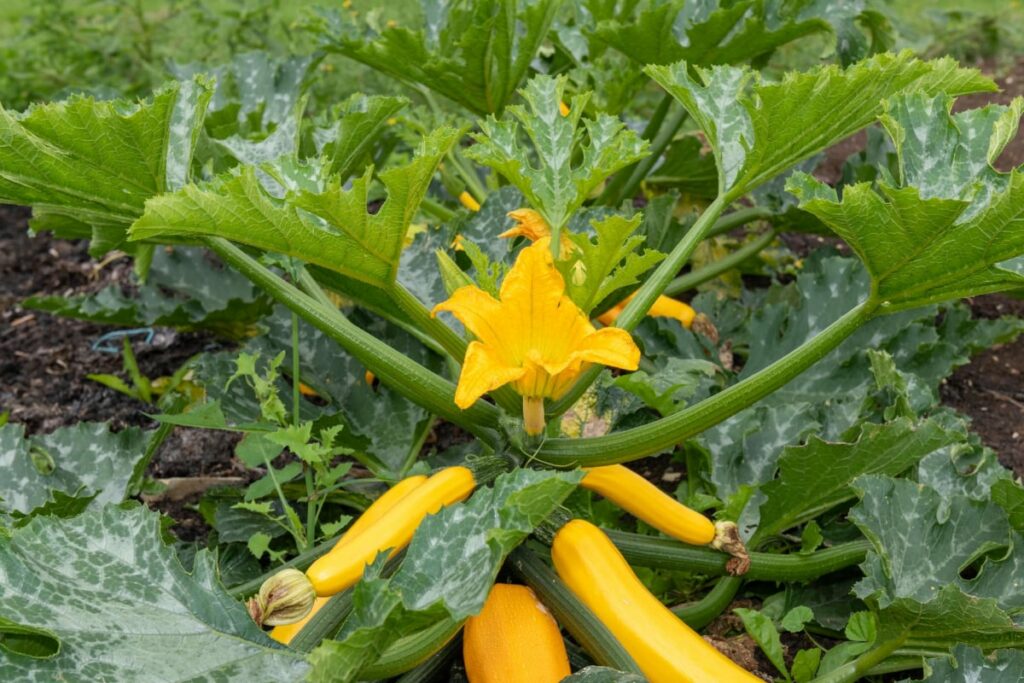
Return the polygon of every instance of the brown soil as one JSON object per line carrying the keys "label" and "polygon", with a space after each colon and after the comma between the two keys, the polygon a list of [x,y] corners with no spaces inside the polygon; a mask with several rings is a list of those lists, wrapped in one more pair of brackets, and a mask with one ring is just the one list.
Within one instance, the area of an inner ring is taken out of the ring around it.
{"label": "brown soil", "polygon": [[[113,283],[126,283],[131,268],[126,259],[115,262],[97,272],[84,244],[52,239],[48,236],[30,237],[27,231],[28,210],[0,205],[0,411],[10,411],[10,421],[24,424],[28,433],[46,432],[81,421],[109,421],[115,430],[134,425],[150,428],[156,424],[144,414],[155,409],[86,378],[89,373],[113,373],[125,378],[120,355],[93,351],[92,343],[109,328],[25,310],[18,303],[32,294],[72,295],[95,291]],[[157,453],[149,469],[153,477],[188,476],[233,473],[232,452],[236,438],[230,433],[176,429]],[[152,345],[138,343],[133,346],[141,372],[151,379],[172,373],[186,360],[206,348],[217,348],[214,339],[204,335],[179,333],[169,329],[157,329]]]}

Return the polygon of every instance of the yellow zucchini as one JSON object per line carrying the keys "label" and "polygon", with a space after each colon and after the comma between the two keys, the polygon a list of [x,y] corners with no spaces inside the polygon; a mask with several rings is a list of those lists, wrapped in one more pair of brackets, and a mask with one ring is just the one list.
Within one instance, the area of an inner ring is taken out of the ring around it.
{"label": "yellow zucchini", "polygon": [[276,626],[269,633],[270,637],[276,641],[286,645],[290,643],[292,639],[330,599],[329,597],[317,597],[310,612],[301,620],[291,624]]}
{"label": "yellow zucchini", "polygon": [[650,683],[760,683],[761,679],[746,671],[717,650],[677,617],[648,591],[610,540],[599,528],[584,520],[572,520],[558,531],[552,545],[552,560],[557,573],[570,590],[601,620],[631,655]]}
{"label": "yellow zucchini", "polygon": [[443,507],[465,499],[471,494],[475,486],[474,474],[467,467],[455,466],[442,470],[414,488],[401,498],[378,519],[362,528],[348,540],[339,543],[328,553],[314,562],[306,573],[320,597],[330,596],[353,585],[361,578],[366,565],[374,560],[379,552],[390,549],[392,556],[408,544],[418,526],[425,516],[435,513]]}
{"label": "yellow zucchini", "polygon": [[683,505],[635,472],[622,465],[611,465],[583,469],[586,473],[581,485],[607,498],[639,519],[669,536],[690,544],[705,545],[712,543],[716,537],[715,523],[703,515]]}
{"label": "yellow zucchini", "polygon": [[495,583],[481,612],[466,622],[463,639],[464,662],[470,683],[557,683],[572,673],[558,624],[529,587]]}
{"label": "yellow zucchini", "polygon": [[[400,500],[408,493],[428,480],[425,475],[414,475],[401,480],[377,498],[347,530],[339,539],[332,550],[333,551],[378,520]],[[289,644],[291,640],[312,618],[329,599],[329,597],[317,597],[309,614],[297,623],[274,627],[269,634],[271,638],[283,644]]]}

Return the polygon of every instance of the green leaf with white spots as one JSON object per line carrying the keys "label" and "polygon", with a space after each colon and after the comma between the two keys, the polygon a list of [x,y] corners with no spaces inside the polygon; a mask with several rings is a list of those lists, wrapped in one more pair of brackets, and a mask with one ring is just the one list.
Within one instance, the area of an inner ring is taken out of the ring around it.
{"label": "green leaf with white spots", "polygon": [[191,575],[184,570],[172,548],[161,541],[160,516],[141,507],[126,509],[108,505],[67,520],[38,517],[7,539],[0,539],[0,618],[27,628],[46,630],[59,642],[59,652],[43,660],[0,649],[0,679],[11,681],[98,680],[164,683],[181,682],[267,682],[302,679],[310,667],[303,659],[269,639],[252,621],[242,603],[229,595],[220,584],[212,556],[205,551],[197,554]]}
{"label": "green leaf with white spots", "polygon": [[783,45],[815,33],[834,33],[837,50],[844,63],[867,56],[884,38],[884,23],[863,22],[872,35],[867,37],[857,26],[858,20],[868,17],[863,0],[844,1],[824,0],[781,3],[761,0],[741,0],[737,2],[689,2],[674,0],[667,2],[623,3],[628,9],[609,18],[601,16],[593,34],[595,39],[623,53],[639,64],[666,64],[683,60],[696,65],[735,64],[766,55]]}
{"label": "green leaf with white spots", "polygon": [[281,185],[283,168],[242,166],[238,172],[203,186],[191,185],[178,192],[157,197],[147,203],[145,213],[131,228],[132,240],[172,236],[181,237],[218,236],[267,251],[290,255],[383,289],[391,285],[396,277],[403,241],[440,160],[455,142],[459,132],[449,128],[438,129],[424,139],[415,158],[407,164],[380,172],[380,177],[389,195],[376,214],[367,211],[372,167],[345,191],[338,182],[312,174],[316,186],[289,188],[283,197],[277,196],[264,183],[257,170],[271,174]]}
{"label": "green leaf with white spots", "polygon": [[326,174],[338,176],[343,182],[366,166],[371,151],[387,128],[389,120],[409,103],[404,98],[355,94],[333,109],[331,125],[313,132],[326,167]]}
{"label": "green leaf with white spots", "polygon": [[961,69],[949,58],[922,62],[906,51],[896,54],[880,54],[843,69],[833,66],[822,66],[803,73],[787,73],[780,82],[768,82],[750,68],[719,66],[701,70],[684,62],[646,67],[646,72],[685,107],[705,135],[714,153],[719,174],[719,193],[736,199],[791,167],[868,125],[882,113],[883,101],[905,92],[945,93],[953,95],[995,88],[991,81],[972,69]]}
{"label": "green leaf with white spots", "polygon": [[872,293],[882,312],[893,312],[930,303],[1022,287],[1024,279],[1024,174],[1017,170],[1003,175],[989,165],[990,152],[1006,143],[996,131],[997,123],[1019,118],[1024,107],[1023,99],[1006,108],[994,105],[949,116],[949,100],[916,95],[893,100],[883,120],[896,143],[903,186],[880,185],[877,191],[865,182],[845,188],[840,202],[834,190],[804,174],[794,174],[787,188],[801,199],[801,208],[815,215],[847,242],[863,260],[872,278]]}
{"label": "green leaf with white spots", "polygon": [[850,511],[850,517],[875,547],[861,567],[866,577],[855,586],[855,593],[871,605],[878,615],[881,640],[909,634],[916,638],[952,644],[959,641],[987,648],[1024,645],[1024,629],[1010,616],[1024,609],[1024,602],[1018,586],[1024,562],[1020,552],[1024,538],[1011,529],[1004,510],[990,502],[974,501],[960,496],[946,497],[925,486],[912,481],[871,475],[858,478],[854,486],[862,500]]}
{"label": "green leaf with white spots", "polygon": [[121,502],[125,497],[134,468],[142,457],[146,446],[146,435],[138,428],[129,428],[116,433],[110,432],[107,423],[83,423],[61,428],[49,434],[25,437],[23,425],[9,424],[0,427],[0,469],[4,474],[0,481],[0,512],[13,513],[17,516],[27,516],[43,506],[54,503],[57,493],[76,498],[92,498],[100,504]]}
{"label": "green leaf with white spots", "polygon": [[517,469],[499,477],[492,486],[478,489],[468,502],[449,506],[426,518],[416,531],[400,568],[389,579],[379,578],[380,563],[371,568],[355,588],[354,609],[336,640],[324,641],[309,659],[314,665],[312,680],[352,681],[392,643],[399,639],[445,620],[458,624],[481,609],[506,555],[514,548],[574,490],[581,476],[580,472],[563,472]]}
{"label": "green leaf with white spots", "polygon": [[[565,117],[559,112],[566,85],[566,77],[536,76],[520,91],[528,106],[512,105],[501,120],[491,116],[480,123],[482,132],[474,136],[478,142],[466,152],[467,156],[482,164],[490,167],[522,192],[529,204],[541,214],[551,228],[553,248],[556,252],[560,234],[574,213],[600,184],[613,173],[646,156],[648,144],[613,116],[601,113],[595,118],[581,119],[590,94],[576,94],[568,101],[569,113]],[[523,135],[528,137],[530,145],[524,144]]]}
{"label": "green leaf with white spots", "polygon": [[181,246],[172,249],[159,249],[155,251],[146,282],[138,284],[137,292],[129,296],[120,285],[112,285],[95,293],[70,297],[52,296],[32,296],[22,302],[22,307],[98,323],[133,327],[164,326],[187,330],[208,329],[229,338],[240,339],[252,333],[254,324],[270,312],[269,299],[245,277],[216,263],[201,249]]}
{"label": "green leaf with white spots", "polygon": [[33,206],[50,220],[90,227],[94,244],[92,251],[101,253],[123,246],[129,225],[143,213],[145,201],[157,195],[180,188],[188,182],[193,151],[200,132],[212,88],[205,80],[199,79],[166,85],[147,102],[99,101],[77,96],[62,102],[35,106],[20,114],[0,109],[0,202]]}
{"label": "green leaf with white spots", "polygon": [[958,644],[952,650],[952,658],[944,657],[928,660],[929,673],[923,681],[934,683],[1020,683],[1024,669],[1024,651],[1016,650],[998,650],[987,654],[976,648]]}
{"label": "green leaf with white spots", "polygon": [[647,680],[637,674],[619,671],[611,668],[599,666],[588,666],[561,680],[561,683],[642,683]]}
{"label": "green leaf with white spots", "polygon": [[835,442],[826,441],[814,435],[803,445],[786,447],[779,459],[779,477],[762,487],[767,500],[761,505],[759,535],[769,537],[811,519],[844,502],[856,498],[851,485],[858,477],[869,473],[897,476],[913,466],[924,457],[961,438],[958,434],[946,431],[935,421],[915,421],[904,417],[885,424],[862,424],[854,437]]}
{"label": "green leaf with white spots", "polygon": [[433,0],[422,4],[422,12],[389,14],[384,8],[357,13],[342,9],[321,11],[313,27],[321,34],[321,47],[327,51],[339,53],[407,84],[424,86],[478,114],[501,112],[530,70],[531,64],[547,35],[562,0],[474,0],[470,2],[455,2],[451,0]]}

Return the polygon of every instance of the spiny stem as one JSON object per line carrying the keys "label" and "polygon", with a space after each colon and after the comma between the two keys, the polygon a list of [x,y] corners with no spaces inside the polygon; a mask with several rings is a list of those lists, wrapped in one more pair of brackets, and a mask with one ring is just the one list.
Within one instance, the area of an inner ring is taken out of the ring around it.
{"label": "spiny stem", "polygon": [[574,439],[559,438],[546,440],[538,454],[538,459],[560,467],[591,466],[628,462],[672,448],[729,418],[783,386],[823,358],[854,332],[871,319],[878,305],[874,300],[867,300],[837,320],[816,336],[782,358],[751,376],[696,404],[674,414],[645,425],[599,437]]}

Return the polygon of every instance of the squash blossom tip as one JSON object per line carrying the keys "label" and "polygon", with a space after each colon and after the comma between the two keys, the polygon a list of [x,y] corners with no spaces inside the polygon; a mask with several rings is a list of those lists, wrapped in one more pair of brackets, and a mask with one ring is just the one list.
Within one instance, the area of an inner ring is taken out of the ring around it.
{"label": "squash blossom tip", "polygon": [[275,574],[263,582],[257,594],[248,600],[247,607],[250,615],[259,626],[267,625],[272,626],[287,625],[301,620],[311,611],[316,597],[316,592],[311,582],[303,572],[293,568],[287,568]]}

